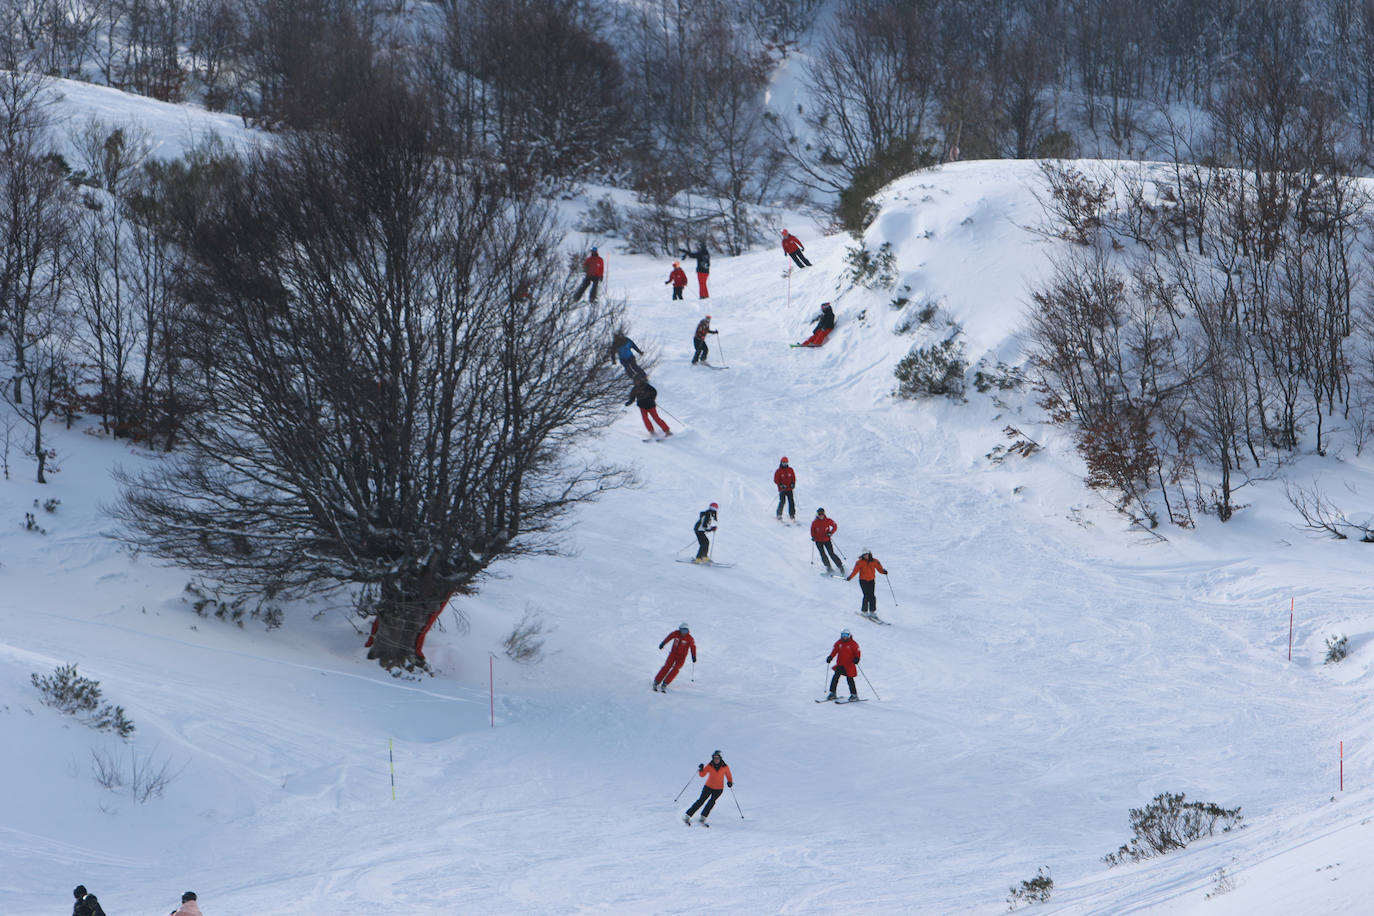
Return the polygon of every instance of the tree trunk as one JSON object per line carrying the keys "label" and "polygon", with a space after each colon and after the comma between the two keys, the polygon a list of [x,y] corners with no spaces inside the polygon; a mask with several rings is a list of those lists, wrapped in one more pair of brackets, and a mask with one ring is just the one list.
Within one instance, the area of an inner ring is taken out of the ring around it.
{"label": "tree trunk", "polygon": [[423,578],[382,583],[372,633],[367,642],[369,659],[375,659],[384,667],[390,669],[424,667],[424,660],[419,648],[425,633],[447,602],[450,592],[447,588],[440,588]]}

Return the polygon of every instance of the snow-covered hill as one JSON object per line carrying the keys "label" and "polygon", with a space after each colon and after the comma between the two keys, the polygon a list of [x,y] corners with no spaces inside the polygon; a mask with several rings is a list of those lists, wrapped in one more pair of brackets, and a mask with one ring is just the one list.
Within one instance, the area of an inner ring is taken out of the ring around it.
{"label": "snow-covered hill", "polygon": [[[56,913],[82,882],[114,913],[166,913],[189,887],[208,914],[361,913],[992,913],[1006,911],[1007,890],[1049,865],[1056,885],[1044,913],[1365,913],[1374,884],[1374,840],[1369,831],[1369,548],[1311,539],[1293,529],[1277,483],[1255,488],[1252,506],[1227,524],[1145,536],[1081,486],[1079,462],[1026,393],[913,403],[892,399],[892,367],[911,345],[961,323],[971,356],[1016,362],[1026,286],[1044,273],[1052,243],[1024,228],[1039,219],[1033,163],[995,162],[952,165],[894,184],[865,243],[891,242],[912,306],[841,281],[848,238],[823,239],[797,225],[815,266],[787,277],[777,249],[713,263],[711,300],[669,301],[666,263],[611,254],[611,293],[629,299],[635,339],[661,356],[653,376],[673,439],[649,444],[633,409],[603,441],[606,457],[639,466],[643,487],[614,493],[578,517],[568,558],[520,560],[464,604],[472,629],[430,635],[434,678],[397,681],[364,660],[346,606],[290,607],[279,631],[196,617],[181,592],[189,576],[129,555],[108,534],[109,467],[151,460],[123,444],[53,429],[61,472],[40,488],[15,449],[0,500],[0,733],[6,735],[0,825],[0,914]],[[1100,858],[1128,839],[1127,812],[1167,790],[1245,810],[1246,828],[1142,865],[1107,870]],[[868,545],[892,573],[877,594],[888,628],[858,618],[858,585],[819,577],[805,529],[775,522],[772,472],[783,454],[797,470],[800,521],[822,506],[838,521],[837,544],[851,560]],[[139,726],[127,745],[42,707],[28,677],[75,661]],[[143,805],[95,784],[92,757],[168,765],[167,793]],[[863,645],[862,705],[820,705],[830,645],[846,626]],[[697,789],[695,767],[719,747],[736,776],[706,832],[679,819]],[[700,651],[666,696],[649,691],[661,639],[687,620]],[[541,664],[516,666],[500,650],[505,634],[532,607],[552,629]],[[713,500],[722,506],[715,553],[735,569],[687,566],[695,514]],[[822,301],[834,301],[840,327],[822,350],[790,349]],[[718,371],[689,366],[692,328],[709,309]],[[1030,459],[987,460],[1011,424],[1045,447]],[[1326,635],[1349,633],[1351,658],[1323,667]],[[942,305],[931,325],[895,333],[925,301]],[[1355,486],[1367,483],[1367,464],[1348,456],[1340,471]],[[1287,661],[1290,598],[1297,608],[1292,662]],[[1339,742],[1344,741],[1346,792],[1337,791]],[[22,530],[30,511],[47,534]]]}

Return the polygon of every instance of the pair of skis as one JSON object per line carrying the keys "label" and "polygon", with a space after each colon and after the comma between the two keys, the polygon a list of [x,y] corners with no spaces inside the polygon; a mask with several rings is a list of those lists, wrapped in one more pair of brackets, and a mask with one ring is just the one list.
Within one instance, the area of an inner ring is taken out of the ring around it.
{"label": "pair of skis", "polygon": [[850,703],[865,702],[869,698],[853,697],[848,697],[844,698],[838,697],[834,698],[827,697],[814,700],[817,703],[823,703],[832,702],[838,705],[845,705]]}
{"label": "pair of skis", "polygon": [[696,563],[694,559],[688,558],[677,558],[676,562],[708,567],[728,568],[732,568],[737,564],[731,563],[727,563],[711,560],[706,563]]}

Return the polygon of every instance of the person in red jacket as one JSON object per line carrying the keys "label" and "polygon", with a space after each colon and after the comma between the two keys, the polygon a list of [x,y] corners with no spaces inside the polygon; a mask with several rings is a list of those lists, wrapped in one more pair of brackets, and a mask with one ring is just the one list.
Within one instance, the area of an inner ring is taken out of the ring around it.
{"label": "person in red jacket", "polygon": [[780,459],[780,463],[773,477],[774,482],[778,489],[779,498],[776,516],[780,521],[782,517],[784,503],[788,505],[789,517],[794,521],[796,516],[795,504],[793,492],[795,487],[796,477],[794,470],[790,467],[788,458],[785,456]]}
{"label": "person in red jacket", "polygon": [[834,674],[831,680],[827,699],[835,700],[839,677],[843,674],[846,678],[850,693],[850,702],[858,700],[856,684],[854,678],[861,655],[859,645],[851,636],[847,629],[841,632],[840,637],[834,644],[830,653],[826,658],[826,662],[836,661],[833,667]]}
{"label": "person in red jacket", "polygon": [[695,365],[699,362],[706,364],[709,353],[709,348],[706,342],[707,334],[718,334],[718,330],[714,330],[710,328],[711,316],[707,314],[698,324],[694,333],[693,343],[694,349],[694,355],[691,363]]}
{"label": "person in red jacket", "polygon": [[874,558],[870,550],[866,546],[845,581],[852,580],[857,573],[863,594],[860,613],[866,616],[876,616],[875,573],[888,574],[880,562]]}
{"label": "person in red jacket", "polygon": [[671,641],[673,645],[666,660],[654,679],[653,690],[666,693],[666,688],[678,674],[689,652],[695,665],[696,659],[696,646],[688,626],[685,622],[661,641],[659,649],[663,649],[664,645]]}
{"label": "person in red jacket", "polygon": [[800,240],[783,228],[782,233],[782,248],[786,255],[790,256],[797,267],[802,268],[813,266],[803,253],[805,247]]}
{"label": "person in red jacket", "polygon": [[680,263],[675,261],[667,281],[665,281],[665,285],[671,284],[673,288],[672,297],[673,300],[683,300],[683,292],[688,282],[687,276]]}
{"label": "person in red jacket", "polygon": [[719,750],[714,750],[710,764],[698,764],[698,775],[706,780],[699,798],[687,810],[684,816],[684,822],[690,826],[692,815],[704,804],[698,823],[702,826],[708,826],[707,818],[724,788],[733,786],[732,775]]}
{"label": "person in red jacket", "polygon": [[583,295],[590,288],[589,302],[596,303],[599,286],[604,276],[605,267],[604,260],[600,257],[597,247],[592,247],[588,256],[584,261],[584,278],[575,295],[574,301],[580,301]]}
{"label": "person in red jacket", "polygon": [[816,545],[827,574],[832,574],[831,565],[832,560],[835,566],[834,574],[843,574],[844,562],[836,554],[831,537],[838,527],[837,523],[827,517],[823,508],[818,508],[810,529],[811,536]]}

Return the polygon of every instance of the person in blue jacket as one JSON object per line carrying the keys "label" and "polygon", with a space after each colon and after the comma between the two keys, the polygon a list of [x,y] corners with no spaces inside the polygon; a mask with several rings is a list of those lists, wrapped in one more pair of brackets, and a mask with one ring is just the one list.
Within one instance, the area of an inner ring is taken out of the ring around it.
{"label": "person in blue jacket", "polygon": [[618,333],[613,337],[612,348],[612,358],[619,360],[628,377],[634,382],[647,378],[647,373],[637,363],[635,355],[643,352],[628,336],[622,333]]}

